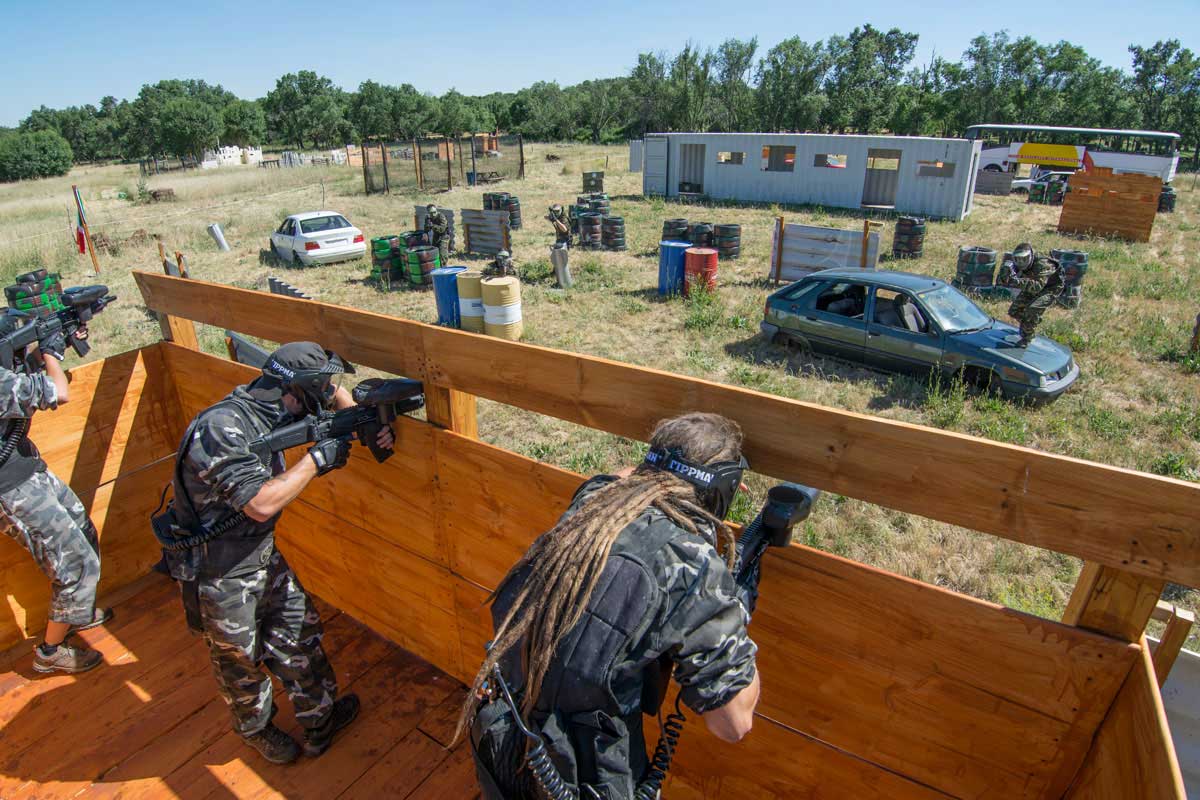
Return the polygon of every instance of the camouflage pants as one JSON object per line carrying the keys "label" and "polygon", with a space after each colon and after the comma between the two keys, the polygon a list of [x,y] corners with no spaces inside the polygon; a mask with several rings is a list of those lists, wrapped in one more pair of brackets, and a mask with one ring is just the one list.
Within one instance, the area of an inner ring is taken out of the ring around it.
{"label": "camouflage pants", "polygon": [[448,236],[444,236],[436,245],[439,251],[439,266],[447,266],[450,259],[450,245]]}
{"label": "camouflage pants", "polygon": [[97,586],[101,571],[97,533],[79,499],[69,487],[48,470],[36,473],[19,486],[0,494],[0,521],[7,534],[27,549],[51,582],[53,593],[48,616],[51,621],[76,625],[89,624],[93,618]]}
{"label": "camouflage pants", "polygon": [[220,692],[233,713],[235,731],[244,736],[259,732],[270,722],[273,712],[272,680],[261,670],[263,666],[280,680],[293,703],[298,721],[306,728],[318,727],[327,720],[337,694],[336,679],[321,644],[323,630],[318,611],[281,554],[273,550],[265,566],[237,577],[201,577],[199,584],[199,607],[214,672]]}
{"label": "camouflage pants", "polygon": [[1059,292],[1043,290],[1041,293],[1021,292],[1008,308],[1008,315],[1018,322],[1021,336],[1027,338],[1031,338],[1044,313],[1054,302]]}

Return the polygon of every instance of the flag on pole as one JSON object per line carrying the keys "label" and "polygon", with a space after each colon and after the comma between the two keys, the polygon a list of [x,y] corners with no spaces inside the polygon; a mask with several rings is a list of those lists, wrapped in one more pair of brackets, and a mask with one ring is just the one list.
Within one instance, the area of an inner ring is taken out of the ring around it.
{"label": "flag on pole", "polygon": [[85,254],[87,250],[86,217],[82,199],[77,187],[73,187],[73,192],[77,207],[77,221],[75,239],[80,254]]}

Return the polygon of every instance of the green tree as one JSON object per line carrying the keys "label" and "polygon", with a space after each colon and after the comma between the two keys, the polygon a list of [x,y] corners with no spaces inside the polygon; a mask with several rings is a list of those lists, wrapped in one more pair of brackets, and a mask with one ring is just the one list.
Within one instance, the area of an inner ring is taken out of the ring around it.
{"label": "green tree", "polygon": [[755,127],[755,93],[750,84],[753,72],[758,44],[756,37],[746,41],[731,38],[723,42],[716,50],[714,62],[716,84],[713,108],[714,124],[717,129],[724,131],[741,131]]}
{"label": "green tree", "polygon": [[629,122],[628,112],[631,98],[627,78],[611,78],[598,80],[586,81],[568,90],[572,98],[571,107],[578,109],[576,121],[580,135],[595,143],[620,140],[620,132]]}
{"label": "green tree", "polygon": [[267,94],[264,103],[269,129],[285,142],[304,149],[306,142],[332,141],[331,136],[341,137],[347,133],[349,127],[336,89],[331,80],[310,70],[301,70],[296,73],[288,73],[277,79],[275,88]]}
{"label": "green tree", "polygon": [[849,130],[865,133],[879,131],[893,117],[900,81],[913,56],[918,39],[917,34],[903,32],[896,28],[883,32],[868,25],[853,30],[848,37],[832,36],[827,44],[830,60],[830,69],[824,86],[828,101],[823,113],[824,122],[828,128],[842,132]]}
{"label": "green tree", "polygon": [[67,174],[72,165],[73,155],[69,143],[56,131],[50,128],[24,132],[20,131],[0,135],[0,181],[11,181]]}
{"label": "green tree", "polygon": [[817,129],[827,100],[821,88],[829,66],[828,57],[822,42],[811,44],[792,36],[770,49],[758,64],[756,101],[758,126],[769,131],[811,131]]}
{"label": "green tree", "polygon": [[225,106],[222,112],[223,132],[220,139],[226,144],[231,144],[240,146],[261,145],[266,138],[266,119],[262,108],[257,102],[238,99]]}
{"label": "green tree", "polygon": [[648,133],[669,131],[671,126],[668,116],[669,90],[667,78],[667,57],[665,53],[641,53],[631,72],[628,86],[632,97],[632,119],[630,123],[630,132],[636,136],[643,136]]}
{"label": "green tree", "polygon": [[369,80],[362,83],[351,98],[348,116],[358,133],[366,139],[378,139],[395,136],[394,110],[397,100],[397,89]]}
{"label": "green tree", "polygon": [[686,131],[704,131],[709,129],[712,119],[712,98],[714,91],[713,71],[715,59],[711,51],[700,52],[690,41],[672,61],[668,77],[669,119],[672,129]]}
{"label": "green tree", "polygon": [[223,129],[223,122],[219,112],[201,100],[190,97],[175,97],[164,104],[161,115],[161,133],[162,141],[168,151],[179,156],[189,155],[200,157],[205,149],[215,147]]}

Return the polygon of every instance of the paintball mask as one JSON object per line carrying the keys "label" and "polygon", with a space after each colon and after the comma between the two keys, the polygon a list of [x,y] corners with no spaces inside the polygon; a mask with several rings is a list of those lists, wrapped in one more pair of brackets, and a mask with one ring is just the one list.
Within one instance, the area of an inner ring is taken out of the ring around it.
{"label": "paintball mask", "polygon": [[719,519],[725,518],[741,483],[742,475],[749,465],[744,456],[737,461],[725,461],[701,465],[686,460],[678,449],[651,448],[646,455],[644,463],[654,468],[670,472],[697,487],[699,495],[705,507]]}
{"label": "paintball mask", "polygon": [[284,345],[269,356],[262,369],[264,375],[279,381],[285,391],[297,391],[307,413],[314,414],[330,406],[336,390],[332,380],[335,375],[355,372],[354,367],[331,351],[324,349],[312,342],[300,342]]}
{"label": "paintball mask", "polygon": [[1028,243],[1021,243],[1013,250],[1013,261],[1014,267],[1019,273],[1027,270],[1034,264],[1036,257],[1033,247]]}

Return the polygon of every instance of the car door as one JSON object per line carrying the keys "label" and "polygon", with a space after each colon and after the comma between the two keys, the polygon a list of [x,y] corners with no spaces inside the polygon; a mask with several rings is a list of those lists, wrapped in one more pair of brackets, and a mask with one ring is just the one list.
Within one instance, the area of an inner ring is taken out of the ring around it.
{"label": "car door", "polygon": [[276,246],[276,252],[290,259],[293,249],[293,234],[295,221],[290,218],[284,220],[280,227],[272,237],[272,239]]}
{"label": "car door", "polygon": [[906,292],[882,287],[875,287],[872,292],[868,311],[869,319],[866,328],[864,359],[869,366],[888,371],[915,374],[923,373],[939,365],[943,354],[943,338],[929,315],[912,296]]}
{"label": "car door", "polygon": [[799,313],[798,325],[815,352],[822,353],[855,362],[862,362],[866,334],[865,315],[867,288],[864,284],[847,281],[831,281],[823,286],[821,290],[808,296]]}

